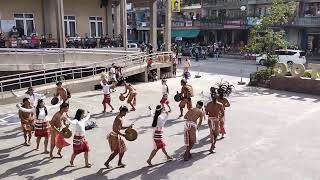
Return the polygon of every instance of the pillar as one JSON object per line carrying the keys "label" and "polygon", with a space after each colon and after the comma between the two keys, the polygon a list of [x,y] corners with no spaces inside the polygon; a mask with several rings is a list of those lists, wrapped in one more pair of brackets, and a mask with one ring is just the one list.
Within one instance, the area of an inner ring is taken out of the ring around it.
{"label": "pillar", "polygon": [[63,0],[56,0],[57,7],[56,10],[57,30],[57,37],[58,43],[60,48],[64,48],[66,47],[65,42],[65,38],[64,21],[64,13]]}
{"label": "pillar", "polygon": [[114,30],[115,36],[116,36],[120,34],[121,34],[121,30],[120,17],[120,4],[115,4],[114,8],[114,12],[115,26],[114,28],[115,32]]}
{"label": "pillar", "polygon": [[236,34],[235,30],[231,30],[232,35],[231,38],[231,43],[234,43],[235,41],[235,34]]}
{"label": "pillar", "polygon": [[108,1],[107,7],[106,8],[106,12],[107,26],[106,30],[107,28],[107,34],[111,37],[112,37],[113,31],[113,27],[112,12],[112,1]]}
{"label": "pillar", "polygon": [[164,31],[165,37],[164,35],[165,49],[167,51],[171,51],[171,12],[172,14],[171,9],[171,2],[172,1],[168,0],[165,2],[167,3],[166,7],[166,11],[165,26]]}
{"label": "pillar", "polygon": [[157,2],[156,0],[152,0],[150,5],[150,29],[149,33],[150,37],[149,36],[150,42],[150,43],[153,47],[153,51],[156,52],[157,50]]}
{"label": "pillar", "polygon": [[123,45],[125,50],[127,50],[127,46],[128,42],[127,39],[127,5],[126,0],[120,0],[121,17],[121,24],[122,28],[121,29],[123,41]]}

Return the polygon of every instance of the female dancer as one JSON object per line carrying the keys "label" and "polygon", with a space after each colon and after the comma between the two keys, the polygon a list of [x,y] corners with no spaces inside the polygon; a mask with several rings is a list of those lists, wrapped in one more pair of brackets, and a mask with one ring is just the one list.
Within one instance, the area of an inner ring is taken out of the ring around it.
{"label": "female dancer", "polygon": [[154,143],[154,148],[151,153],[147,162],[150,166],[152,166],[151,161],[156,154],[159,149],[161,149],[164,154],[166,155],[167,159],[168,160],[172,160],[172,157],[168,155],[168,154],[165,148],[166,145],[163,138],[164,126],[168,118],[168,112],[164,111],[164,110],[161,105],[157,105],[156,108],[155,114],[154,115],[150,106],[149,108],[151,116],[153,116],[153,120],[152,127],[154,127],[154,133],[153,137]]}
{"label": "female dancer", "polygon": [[64,101],[61,101],[57,104],[53,106],[51,106],[45,105],[44,101],[41,99],[39,99],[36,107],[28,109],[23,107],[19,104],[17,104],[18,109],[23,112],[28,113],[33,113],[36,115],[35,126],[35,134],[37,145],[36,150],[39,150],[39,145],[42,137],[46,138],[45,139],[44,144],[44,153],[47,154],[49,153],[48,149],[49,131],[50,126],[49,121],[47,118],[48,114],[48,110],[49,111],[53,108],[59,107],[62,103]]}
{"label": "female dancer", "polygon": [[[46,98],[45,95],[41,94],[35,93],[33,88],[31,87],[29,87],[27,91],[23,94],[16,94],[12,89],[11,92],[15,97],[20,98],[29,98],[29,99],[31,103],[31,105],[35,107],[37,104],[39,99],[43,99]],[[47,91],[46,95],[48,93]]]}
{"label": "female dancer", "polygon": [[71,120],[68,118],[67,117],[67,121],[71,124],[75,125],[75,130],[73,142],[73,153],[71,157],[70,164],[73,168],[74,164],[74,160],[77,155],[83,152],[84,152],[85,163],[85,167],[89,168],[92,166],[91,165],[88,161],[89,154],[88,154],[90,147],[89,149],[89,145],[85,137],[85,129],[86,121],[89,120],[90,116],[90,112],[88,112],[86,116],[84,116],[85,112],[83,109],[78,109],[75,116],[75,120]]}
{"label": "female dancer", "polygon": [[161,100],[160,103],[162,105],[162,109],[163,107],[165,110],[165,106],[164,105],[166,104],[168,106],[169,110],[168,112],[171,112],[171,106],[170,108],[168,97],[169,93],[169,89],[167,83],[166,85],[166,81],[164,78],[162,81],[162,91],[163,95]]}

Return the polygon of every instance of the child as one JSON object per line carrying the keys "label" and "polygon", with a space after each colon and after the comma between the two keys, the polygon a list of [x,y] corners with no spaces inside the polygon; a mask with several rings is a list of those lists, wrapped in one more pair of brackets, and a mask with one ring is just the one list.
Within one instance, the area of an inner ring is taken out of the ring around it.
{"label": "child", "polygon": [[167,160],[172,160],[172,157],[169,156],[165,148],[166,145],[164,141],[163,136],[164,125],[168,118],[168,112],[164,111],[164,110],[161,105],[157,105],[159,106],[156,106],[156,110],[154,114],[152,112],[151,107],[149,107],[150,113],[152,117],[153,115],[153,120],[152,127],[154,127],[154,133],[153,137],[154,141],[154,148],[151,153],[147,162],[150,165],[148,166],[152,166],[151,161],[156,154],[159,149],[161,149],[166,156],[167,158]]}

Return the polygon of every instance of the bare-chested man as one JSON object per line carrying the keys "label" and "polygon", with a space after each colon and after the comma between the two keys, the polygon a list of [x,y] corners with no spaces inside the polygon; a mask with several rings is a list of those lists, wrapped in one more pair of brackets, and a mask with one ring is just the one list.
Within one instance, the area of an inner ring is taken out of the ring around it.
{"label": "bare-chested man", "polygon": [[125,83],[125,92],[121,94],[125,96],[125,98],[128,98],[127,103],[129,103],[132,108],[131,111],[135,111],[136,110],[135,105],[136,107],[136,89],[129,83]]}
{"label": "bare-chested man", "polygon": [[206,109],[206,113],[208,116],[208,122],[210,133],[211,143],[211,147],[209,151],[212,153],[216,143],[217,137],[219,133],[219,119],[223,117],[224,115],[224,109],[222,104],[217,101],[217,97],[216,93],[211,93],[211,95],[212,101],[208,103],[205,109]]}
{"label": "bare-chested man", "polygon": [[62,102],[68,102],[68,101],[71,97],[71,95],[68,89],[62,86],[62,82],[58,82],[56,83],[57,89],[57,90],[55,94],[56,97],[60,96],[60,99],[64,101]]}
{"label": "bare-chested man", "polygon": [[62,103],[60,106],[60,111],[59,111],[56,113],[55,113],[50,122],[51,127],[50,130],[51,143],[50,152],[50,157],[53,158],[53,151],[56,146],[58,147],[58,153],[57,153],[60,157],[60,158],[62,157],[61,152],[64,142],[61,142],[60,138],[57,138],[57,136],[61,133],[62,123],[62,121],[65,126],[70,126],[66,124],[67,115],[65,114],[67,113],[69,108],[69,104],[67,103]]}
{"label": "bare-chested man", "polygon": [[[29,146],[30,146],[30,143],[32,135],[33,129],[34,131],[33,125],[34,117],[34,113],[32,112],[24,112],[20,110],[19,111],[19,116],[21,120],[21,125],[24,135],[24,141],[25,139],[24,145]],[[24,98],[22,107],[28,109],[32,109],[31,103],[29,98]]]}
{"label": "bare-chested man", "polygon": [[185,80],[181,80],[181,87],[182,85],[181,92],[181,102],[179,104],[180,110],[180,114],[179,118],[182,117],[183,117],[183,109],[184,109],[186,105],[189,111],[192,107],[192,103],[191,99],[192,95],[193,92],[190,92],[190,91],[187,86],[187,81]]}
{"label": "bare-chested man", "polygon": [[[219,128],[221,136],[221,138],[224,138],[225,133],[226,135],[225,125],[224,127],[225,123],[225,115],[223,116],[219,119],[219,127],[221,128]],[[223,93],[219,93],[219,97],[217,98],[218,102],[220,102],[223,106],[224,110],[224,112],[226,107],[230,107],[230,104],[227,98],[225,98]]]}
{"label": "bare-chested man", "polygon": [[[191,154],[190,152],[193,146],[197,141],[197,136],[199,127],[201,126],[204,115],[202,108],[203,106],[203,102],[199,101],[198,100],[196,107],[188,111],[184,117],[186,120],[185,128],[184,131],[184,135],[185,145],[187,146],[186,150],[184,154],[184,159],[185,161],[189,160],[190,157],[191,159]],[[199,122],[197,122],[198,120],[199,118]]]}
{"label": "bare-chested man", "polygon": [[109,169],[112,167],[108,164],[119,154],[118,168],[119,167],[125,167],[125,164],[122,163],[122,159],[127,148],[125,144],[123,138],[122,140],[121,136],[125,137],[125,134],[120,132],[120,130],[124,130],[125,129],[130,128],[133,126],[125,127],[123,125],[123,117],[125,117],[128,111],[128,108],[126,106],[120,107],[120,111],[118,115],[116,117],[113,124],[113,131],[110,133],[109,134],[107,138],[112,153],[107,160],[104,165]]}

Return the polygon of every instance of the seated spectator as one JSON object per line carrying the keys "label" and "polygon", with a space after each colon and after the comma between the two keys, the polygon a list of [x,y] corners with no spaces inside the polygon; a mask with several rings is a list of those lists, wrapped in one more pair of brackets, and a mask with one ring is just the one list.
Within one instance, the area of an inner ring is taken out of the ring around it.
{"label": "seated spectator", "polygon": [[40,39],[36,36],[38,35],[34,34],[31,36],[31,48],[39,48],[41,44]]}
{"label": "seated spectator", "polygon": [[108,34],[105,36],[101,36],[100,40],[99,41],[100,48],[107,47],[107,38],[105,38],[109,35]]}
{"label": "seated spectator", "polygon": [[0,48],[5,48],[6,47],[5,43],[5,39],[2,32],[1,34],[0,32]]}
{"label": "seated spectator", "polygon": [[43,34],[41,37],[40,43],[41,41],[41,48],[48,48],[48,43],[46,38]]}
{"label": "seated spectator", "polygon": [[13,36],[12,35],[9,39],[9,47],[12,48],[17,48],[18,45],[17,38]]}
{"label": "seated spectator", "polygon": [[81,38],[77,33],[76,36],[73,41],[73,46],[76,48],[78,48],[82,46],[82,42]]}
{"label": "seated spectator", "polygon": [[53,38],[52,34],[49,34],[48,40],[48,44],[49,48],[56,48],[58,44],[57,45],[57,40]]}
{"label": "seated spectator", "polygon": [[24,48],[29,48],[29,43],[25,35],[23,35],[21,41],[21,47]]}
{"label": "seated spectator", "polygon": [[66,35],[65,38],[66,47],[68,48],[72,48],[72,40],[71,40],[69,35]]}

